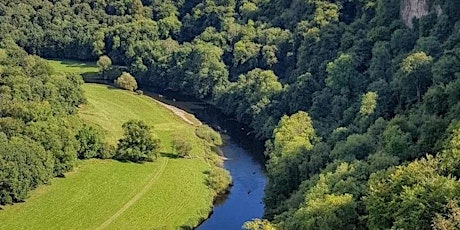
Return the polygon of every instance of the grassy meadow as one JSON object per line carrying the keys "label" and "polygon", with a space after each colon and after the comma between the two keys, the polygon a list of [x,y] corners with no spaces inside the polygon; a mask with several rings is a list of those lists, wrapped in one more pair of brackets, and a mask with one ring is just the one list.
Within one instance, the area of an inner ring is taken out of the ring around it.
{"label": "grassy meadow", "polygon": [[[84,90],[89,102],[80,109],[80,117],[106,131],[107,142],[114,144],[122,135],[121,124],[130,119],[141,119],[151,126],[153,131],[162,141],[162,156],[154,162],[141,164],[125,163],[112,160],[99,160],[95,159],[78,162],[78,166],[64,178],[55,178],[50,185],[42,186],[32,192],[26,202],[4,207],[0,212],[0,229],[175,229],[194,226],[211,211],[213,198],[212,193],[205,183],[206,177],[204,173],[210,167],[202,157],[202,143],[194,133],[195,127],[185,122],[149,97],[97,84],[84,84]],[[179,132],[186,135],[193,144],[192,159],[175,158],[171,146],[171,136]],[[79,73],[73,65],[63,66],[55,61],[50,61],[57,70],[67,72],[67,68]]]}
{"label": "grassy meadow", "polygon": [[96,64],[95,63],[81,62],[77,61],[61,60],[47,60],[48,63],[54,70],[57,73],[63,72],[80,74],[91,73],[97,73],[99,70]]}

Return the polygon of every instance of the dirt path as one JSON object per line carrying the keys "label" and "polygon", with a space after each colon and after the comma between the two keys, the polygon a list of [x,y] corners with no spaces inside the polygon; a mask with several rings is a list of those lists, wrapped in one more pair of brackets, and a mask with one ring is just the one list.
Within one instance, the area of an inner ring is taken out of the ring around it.
{"label": "dirt path", "polygon": [[199,121],[195,119],[196,121],[194,122],[189,119],[186,115],[188,113],[178,108],[167,104],[157,100],[154,100],[158,103],[164,107],[171,111],[176,115],[178,116],[186,122],[192,125],[199,125],[203,124]]}
{"label": "dirt path", "polygon": [[106,221],[96,228],[98,230],[106,228],[108,226],[114,221],[128,209],[143,196],[146,194],[151,187],[158,179],[161,176],[165,169],[168,163],[168,159],[164,158],[163,164],[161,166],[157,173],[152,176],[152,177],[146,185],[133,197],[126,203],[114,214],[108,219]]}

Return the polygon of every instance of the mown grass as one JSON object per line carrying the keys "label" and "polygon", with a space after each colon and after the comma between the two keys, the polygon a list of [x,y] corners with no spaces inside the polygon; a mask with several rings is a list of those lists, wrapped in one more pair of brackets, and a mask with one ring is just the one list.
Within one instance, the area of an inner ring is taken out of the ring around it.
{"label": "mown grass", "polygon": [[67,73],[84,74],[93,73],[97,73],[99,70],[96,64],[94,63],[84,62],[65,60],[47,60],[48,64],[53,68],[56,73],[63,73],[63,72]]}
{"label": "mown grass", "polygon": [[[32,192],[30,197],[26,202],[5,207],[0,213],[0,229],[96,229],[104,225],[108,229],[177,229],[183,226],[195,226],[201,218],[205,218],[212,207],[212,193],[206,185],[204,172],[211,167],[202,158],[202,148],[200,140],[194,135],[194,127],[186,123],[150,98],[102,85],[84,84],[84,90],[89,102],[78,113],[84,120],[99,126],[106,132],[108,142],[114,144],[122,135],[121,124],[130,119],[141,119],[153,127],[153,131],[162,141],[164,157],[160,157],[156,162],[142,164],[124,163],[111,160],[95,160],[81,161],[76,169],[64,178],[54,179],[50,186],[43,186]],[[171,146],[171,136],[177,133],[184,135],[193,143],[192,159],[175,159]],[[147,189],[139,199],[114,218],[115,214],[145,189]]]}

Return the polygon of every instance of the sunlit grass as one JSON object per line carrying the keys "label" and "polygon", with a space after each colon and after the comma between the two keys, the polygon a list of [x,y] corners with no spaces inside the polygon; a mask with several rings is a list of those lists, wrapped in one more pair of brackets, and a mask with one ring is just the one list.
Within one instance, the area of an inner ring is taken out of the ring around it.
{"label": "sunlit grass", "polygon": [[47,60],[48,64],[53,68],[56,73],[71,73],[82,74],[93,73],[97,73],[99,70],[96,64],[95,63],[64,60]]}
{"label": "sunlit grass", "polygon": [[[24,203],[8,206],[0,212],[0,229],[96,229],[112,218],[121,209],[143,190],[147,189],[143,195],[107,225],[107,229],[176,229],[182,226],[192,226],[198,224],[199,219],[205,218],[211,209],[212,195],[205,183],[205,172],[210,166],[200,157],[189,159],[180,159],[161,157],[156,162],[143,164],[123,163],[111,160],[91,160],[79,162],[79,167],[64,178],[54,179],[51,186],[43,186],[32,192],[30,198]],[[172,154],[170,141],[172,136],[179,132],[185,135],[193,144],[193,156],[201,156],[203,151],[199,140],[194,134],[194,127],[181,120],[170,111],[157,104],[153,99],[126,91],[111,88],[103,85],[85,84],[84,89],[89,103],[82,107],[79,114],[85,120],[101,127],[106,133],[108,142],[114,144],[122,135],[121,124],[130,119],[141,119],[152,127],[153,133],[162,140],[162,152]]]}

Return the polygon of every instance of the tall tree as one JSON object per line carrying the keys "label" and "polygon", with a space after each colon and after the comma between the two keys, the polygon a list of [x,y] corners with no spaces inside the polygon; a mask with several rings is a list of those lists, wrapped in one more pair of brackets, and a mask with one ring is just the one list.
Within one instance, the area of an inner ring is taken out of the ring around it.
{"label": "tall tree", "polygon": [[431,82],[431,71],[430,69],[433,59],[430,55],[429,57],[425,52],[417,52],[408,56],[402,61],[401,66],[401,70],[403,75],[401,81],[402,79],[404,85],[410,86],[412,81],[415,86],[413,86],[416,90],[416,94],[417,102],[420,103],[422,94],[427,88]]}
{"label": "tall tree", "polygon": [[132,162],[152,161],[158,157],[160,145],[160,140],[152,136],[151,131],[149,126],[142,121],[138,120],[129,120],[123,124],[124,136],[119,141],[117,147],[115,158],[121,160],[134,161]]}

